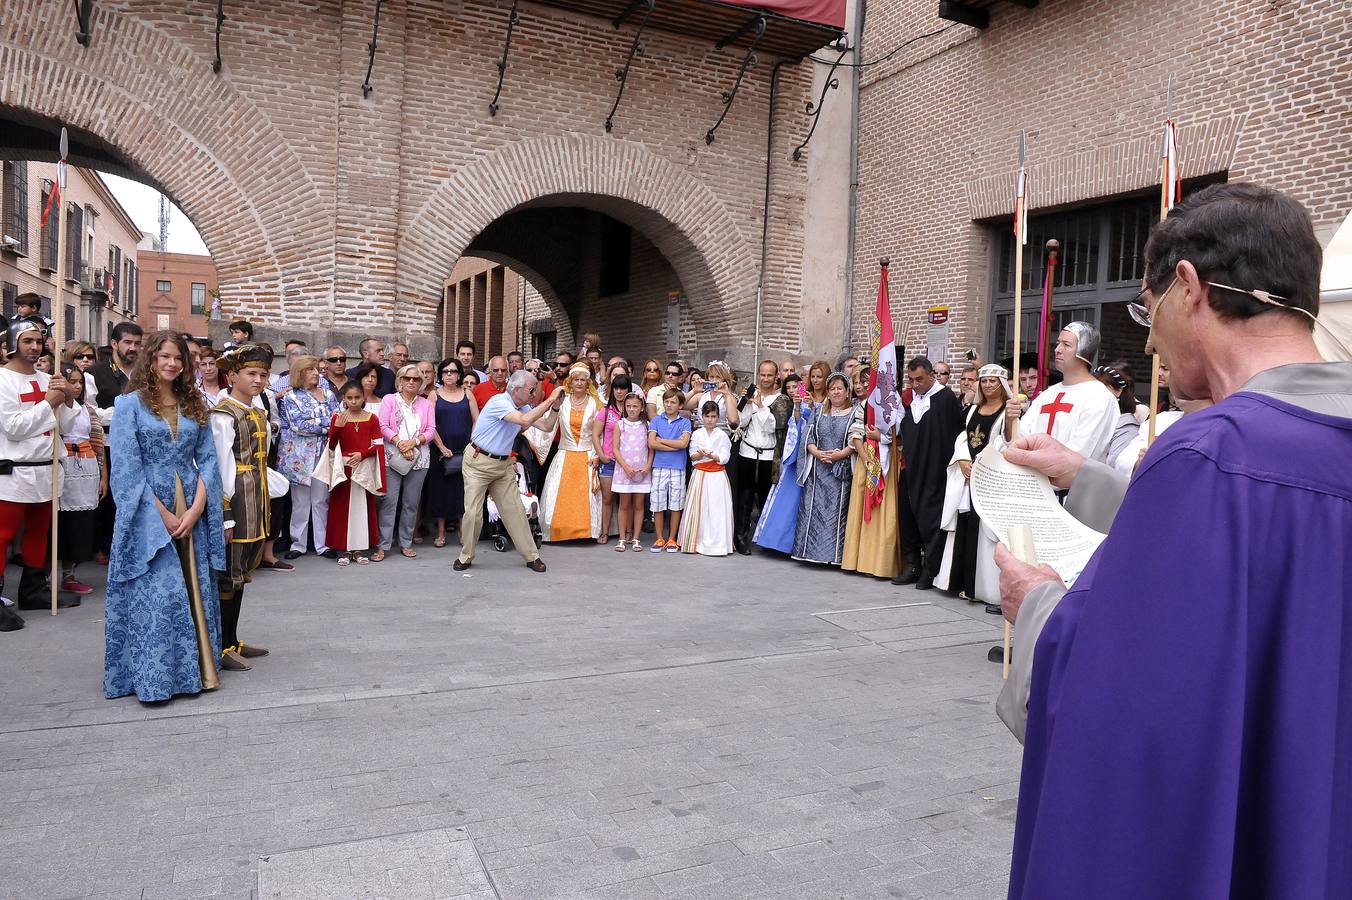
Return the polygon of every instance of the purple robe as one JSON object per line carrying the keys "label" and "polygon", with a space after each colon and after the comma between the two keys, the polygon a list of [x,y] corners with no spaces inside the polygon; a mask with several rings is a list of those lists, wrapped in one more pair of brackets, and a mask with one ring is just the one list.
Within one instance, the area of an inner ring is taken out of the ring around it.
{"label": "purple robe", "polygon": [[1158,440],[1140,467],[1102,547],[1050,617],[1036,644],[1009,896],[1031,900],[1139,898],[1352,898],[1352,475],[1352,419],[1323,415],[1259,394],[1241,392],[1176,424]]}

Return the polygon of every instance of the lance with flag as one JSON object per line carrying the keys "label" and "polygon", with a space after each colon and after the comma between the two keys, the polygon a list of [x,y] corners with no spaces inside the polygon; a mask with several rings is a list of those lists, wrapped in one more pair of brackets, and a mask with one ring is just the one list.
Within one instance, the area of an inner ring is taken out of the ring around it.
{"label": "lance with flag", "polygon": [[[888,287],[889,258],[880,259],[880,278],[874,318],[871,329],[871,371],[865,416],[867,425],[890,438],[901,418],[902,406],[898,386],[898,369]],[[866,523],[871,521],[872,512],[882,503],[891,454],[882,450],[879,441],[867,439],[865,443],[866,499],[863,516]]]}
{"label": "lance with flag", "polygon": [[[1161,192],[1160,219],[1162,222],[1181,197],[1181,172],[1179,160],[1176,122],[1172,118],[1173,88],[1173,75],[1168,80],[1165,118],[1161,140],[1160,158]],[[1159,404],[1161,359],[1157,353],[1152,353],[1152,367],[1149,418],[1147,444],[1153,444],[1157,433],[1157,415]]]}
{"label": "lance with flag", "polygon": [[[56,215],[54,226],[57,232],[56,288],[51,310],[55,353],[58,360],[62,357],[64,345],[64,301],[62,294],[65,278],[66,247],[71,237],[62,226],[61,200],[50,201],[43,215],[44,225],[48,214],[54,210]],[[50,551],[54,559],[58,553],[61,461],[63,447],[59,414],[52,430],[52,474]],[[63,126],[60,132],[56,182],[52,192],[52,198],[64,197],[67,182],[68,134]],[[52,617],[58,614],[59,575],[54,566],[50,579],[51,588],[50,599]],[[60,375],[61,370],[58,364],[54,369],[54,374]]]}

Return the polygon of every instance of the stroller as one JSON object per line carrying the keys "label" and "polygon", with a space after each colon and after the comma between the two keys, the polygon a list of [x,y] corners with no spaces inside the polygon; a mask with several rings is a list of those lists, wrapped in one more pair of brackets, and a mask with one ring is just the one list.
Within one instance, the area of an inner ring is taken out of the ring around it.
{"label": "stroller", "polygon": [[[539,499],[532,491],[527,479],[525,467],[518,457],[515,466],[515,473],[522,504],[525,510],[532,534],[537,548],[542,544],[542,533],[539,521]],[[487,517],[491,531],[494,549],[499,552],[505,552],[512,544],[495,501],[489,496],[487,500]]]}

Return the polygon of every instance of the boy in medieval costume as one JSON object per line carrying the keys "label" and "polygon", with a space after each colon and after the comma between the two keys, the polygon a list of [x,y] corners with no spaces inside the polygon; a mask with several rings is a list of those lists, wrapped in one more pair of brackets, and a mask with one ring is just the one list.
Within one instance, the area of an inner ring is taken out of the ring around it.
{"label": "boy in medieval costume", "polygon": [[227,569],[219,579],[221,616],[222,670],[241,671],[252,668],[245,659],[266,656],[269,651],[260,645],[243,643],[236,634],[244,590],[261,560],[269,524],[268,457],[270,430],[266,412],[253,404],[268,382],[272,358],[271,351],[256,344],[246,344],[222,354],[218,365],[230,375],[231,391],[211,412],[213,438],[221,471],[227,550]]}

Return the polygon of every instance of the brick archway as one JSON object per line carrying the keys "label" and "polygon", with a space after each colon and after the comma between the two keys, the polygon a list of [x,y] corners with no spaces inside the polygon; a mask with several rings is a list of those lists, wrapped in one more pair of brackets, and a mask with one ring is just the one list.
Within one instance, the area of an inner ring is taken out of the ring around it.
{"label": "brick archway", "polygon": [[482,230],[512,211],[526,207],[568,205],[585,207],[608,215],[642,232],[665,256],[681,280],[703,344],[729,345],[739,329],[731,310],[747,311],[755,294],[758,257],[753,244],[718,197],[704,182],[639,144],[610,137],[566,136],[516,142],[485,155],[444,180],[414,212],[400,243],[399,290],[402,305],[423,322],[433,315],[441,281]]}
{"label": "brick archway", "polygon": [[[303,163],[285,137],[224,78],[210,78],[209,61],[160,30],[101,4],[93,5],[92,30],[97,35],[98,49],[83,49],[71,38],[72,14],[66,3],[6,3],[0,22],[0,107],[71,126],[104,141],[124,159],[130,172],[147,178],[165,191],[196,225],[217,264],[223,298],[232,308],[280,310],[283,323],[315,327],[332,307],[331,256],[332,220]],[[208,78],[184,77],[175,73],[199,72],[206,66]]]}

